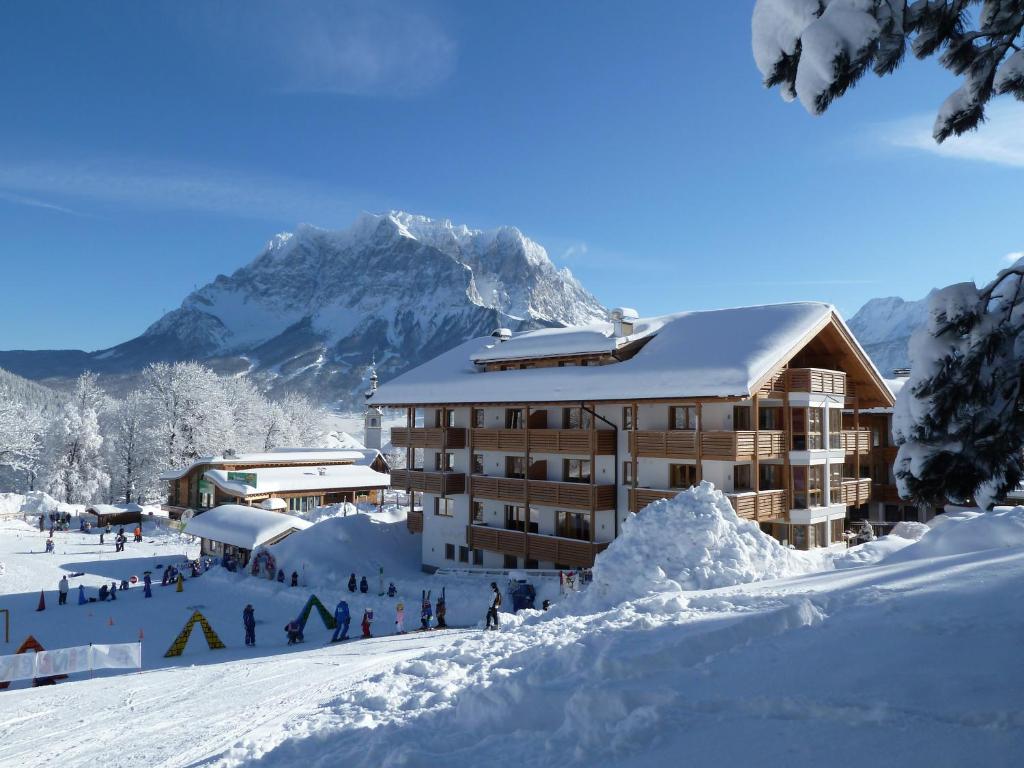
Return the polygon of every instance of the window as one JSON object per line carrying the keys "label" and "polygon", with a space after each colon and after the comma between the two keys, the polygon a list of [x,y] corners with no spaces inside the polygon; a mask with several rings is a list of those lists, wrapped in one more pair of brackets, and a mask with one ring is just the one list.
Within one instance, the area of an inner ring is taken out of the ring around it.
{"label": "window", "polygon": [[670,407],[669,428],[675,430],[693,430],[697,429],[696,407],[691,405],[685,406],[674,406]]}
{"label": "window", "polygon": [[505,410],[505,429],[521,429],[525,426],[523,409],[519,408],[511,408]]}
{"label": "window", "polygon": [[454,500],[444,497],[435,497],[434,502],[434,512],[435,516],[454,517]]}
{"label": "window", "polygon": [[303,497],[292,497],[288,499],[289,510],[293,512],[310,512],[315,510],[321,503],[321,497],[317,496],[307,496]]}
{"label": "window", "polygon": [[733,406],[733,430],[751,430],[751,410],[750,406],[741,405]]}
{"label": "window", "polygon": [[634,429],[633,418],[633,410],[631,406],[622,407],[622,429],[626,430],[630,430]]}
{"label": "window", "polygon": [[591,482],[591,464],[590,460],[576,459],[563,459],[563,479],[565,482],[586,483]]}
{"label": "window", "polygon": [[524,559],[524,563],[523,568],[526,569],[536,569],[540,566],[537,560],[526,558],[528,559]]}
{"label": "window", "polygon": [[483,566],[483,550],[479,549],[473,549],[472,552],[472,564],[476,566]]}
{"label": "window", "polygon": [[592,415],[587,411],[579,407],[572,407],[568,408],[563,408],[563,423],[562,425],[564,429],[590,429],[592,424]]}
{"label": "window", "polygon": [[444,452],[438,451],[435,455],[435,471],[452,471],[454,467],[454,452]]}
{"label": "window", "polygon": [[590,361],[585,359],[579,362],[580,367],[581,366],[589,366],[590,362]]}
{"label": "window", "polygon": [[473,454],[472,459],[472,473],[477,474],[484,474],[484,459],[482,454]]}
{"label": "window", "polygon": [[810,546],[818,546],[823,547],[828,545],[827,535],[827,523],[823,521],[823,522],[816,523],[811,526],[811,537]]}
{"label": "window", "polygon": [[444,416],[445,412],[444,409],[434,409],[434,428],[440,428],[445,425]]}
{"label": "window", "polygon": [[505,513],[505,529],[534,533],[538,533],[538,524],[534,521],[530,521],[527,527],[527,511],[526,507],[515,505],[505,505],[504,509]]}
{"label": "window", "polygon": [[797,549],[805,550],[808,548],[807,537],[807,525],[792,525],[791,530],[793,541],[793,546]]}
{"label": "window", "polygon": [[518,366],[520,370],[524,369],[529,369],[534,367],[532,363],[522,363]]}
{"label": "window", "polygon": [[455,560],[455,546],[452,544],[445,544],[445,560]]}
{"label": "window", "polygon": [[808,417],[807,436],[809,449],[820,449],[824,447],[823,435],[824,415],[824,409],[815,407],[807,409]]}
{"label": "window", "polygon": [[839,463],[833,463],[829,465],[830,491],[830,503],[835,504],[842,503],[842,482],[844,465]]}
{"label": "window", "polygon": [[739,491],[749,491],[754,490],[751,481],[751,465],[747,464],[741,464],[734,467],[733,481],[734,490]]}
{"label": "window", "polygon": [[761,430],[781,430],[784,428],[783,421],[783,409],[779,407],[761,407],[759,410],[759,425]]}
{"label": "window", "polygon": [[842,410],[835,408],[829,408],[829,448],[834,449],[842,449]]}
{"label": "window", "polygon": [[835,519],[831,521],[831,543],[838,543],[843,541],[845,537],[845,520],[841,518],[839,519]]}
{"label": "window", "polygon": [[484,409],[478,408],[472,409],[472,426],[475,428],[484,428],[486,421]]}
{"label": "window", "polygon": [[510,478],[526,479],[526,461],[524,456],[506,456],[505,462],[506,464],[506,470],[505,477]]}
{"label": "window", "polygon": [[696,465],[686,464],[673,464],[669,466],[670,474],[670,488],[688,488],[697,484],[697,478]]}
{"label": "window", "polygon": [[503,560],[503,567],[506,569],[518,569],[518,558],[514,555],[509,555],[505,554]]}
{"label": "window", "polygon": [[484,518],[483,509],[483,503],[475,500],[472,507],[472,523],[482,523]]}
{"label": "window", "polygon": [[804,509],[822,505],[824,468],[821,464],[814,466],[796,466],[792,467],[794,509]]}
{"label": "window", "polygon": [[824,415],[822,408],[792,408],[791,413],[792,449],[797,451],[821,449],[824,445],[822,432]]}
{"label": "window", "polygon": [[556,527],[557,535],[566,538],[589,541],[590,539],[590,526],[589,513],[561,511],[556,511]]}
{"label": "window", "polygon": [[759,468],[760,479],[759,486],[760,490],[777,490],[783,488],[783,465],[761,464]]}
{"label": "window", "polygon": [[458,549],[458,561],[461,563],[469,563],[469,551],[468,547],[460,545]]}
{"label": "window", "polygon": [[558,361],[558,367],[574,367],[578,364],[574,361]]}
{"label": "window", "polygon": [[633,461],[624,461],[622,464],[622,485],[632,485],[633,481]]}

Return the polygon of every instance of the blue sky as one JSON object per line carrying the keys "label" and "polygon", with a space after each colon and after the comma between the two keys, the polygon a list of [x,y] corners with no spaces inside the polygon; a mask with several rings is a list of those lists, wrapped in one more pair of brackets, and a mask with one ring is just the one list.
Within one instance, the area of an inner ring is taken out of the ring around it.
{"label": "blue sky", "polygon": [[104,348],[136,335],[195,288],[252,260],[271,236],[303,222],[334,228],[346,226],[360,211],[408,210],[483,228],[511,223],[542,244],[606,304],[635,306],[642,314],[794,299],[832,300],[848,317],[871,296],[918,298],[934,286],[969,279],[986,280],[1024,245],[1019,216],[1024,149],[1024,108],[998,103],[982,132],[937,151],[927,138],[935,109],[956,83],[933,62],[911,62],[894,77],[867,79],[819,119],[763,89],[749,49],[751,2],[562,2],[478,3],[437,1],[413,3],[19,3],[6,6],[0,60],[4,99],[0,133],[0,291],[4,301],[0,348]]}

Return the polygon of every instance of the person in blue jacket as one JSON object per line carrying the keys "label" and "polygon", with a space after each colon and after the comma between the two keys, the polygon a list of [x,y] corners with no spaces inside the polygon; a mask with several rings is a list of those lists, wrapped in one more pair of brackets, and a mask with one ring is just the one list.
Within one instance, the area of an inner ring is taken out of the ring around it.
{"label": "person in blue jacket", "polygon": [[144,575],[143,584],[144,582],[144,598],[152,598],[152,581],[150,573],[146,572]]}
{"label": "person in blue jacket", "polygon": [[336,625],[334,632],[330,642],[335,642],[348,639],[348,632],[351,618],[349,606],[346,601],[342,600],[337,604],[334,614]]}
{"label": "person in blue jacket", "polygon": [[251,604],[247,604],[243,611],[243,621],[245,632],[245,646],[255,646],[255,624],[254,609]]}

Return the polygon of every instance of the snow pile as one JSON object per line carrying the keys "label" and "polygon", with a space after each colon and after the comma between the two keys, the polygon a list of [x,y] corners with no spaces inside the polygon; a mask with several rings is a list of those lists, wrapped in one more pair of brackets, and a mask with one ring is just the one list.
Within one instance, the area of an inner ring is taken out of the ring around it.
{"label": "snow pile", "polygon": [[832,556],[832,566],[837,569],[852,568],[880,563],[896,553],[910,546],[919,540],[931,530],[927,524],[909,521],[905,521],[897,524],[889,535],[877,538],[864,544],[855,546]]}
{"label": "snow pile", "polygon": [[998,507],[990,511],[968,509],[939,516],[932,521],[930,532],[911,546],[888,558],[886,562],[900,562],[925,558],[963,554],[997,548],[1024,547],[1024,507]]}
{"label": "snow pile", "polygon": [[599,604],[612,605],[660,592],[710,589],[805,573],[822,568],[825,561],[819,554],[799,552],[786,548],[760,530],[756,523],[738,518],[726,496],[705,480],[698,486],[684,491],[673,499],[658,500],[625,521],[620,535],[597,559],[593,572],[594,578],[582,601],[589,610]]}
{"label": "snow pile", "polygon": [[46,515],[52,512],[68,512],[72,514],[80,514],[83,509],[83,505],[76,505],[59,502],[51,496],[42,491],[34,490],[27,494],[7,493],[0,493],[0,518],[27,515]]}

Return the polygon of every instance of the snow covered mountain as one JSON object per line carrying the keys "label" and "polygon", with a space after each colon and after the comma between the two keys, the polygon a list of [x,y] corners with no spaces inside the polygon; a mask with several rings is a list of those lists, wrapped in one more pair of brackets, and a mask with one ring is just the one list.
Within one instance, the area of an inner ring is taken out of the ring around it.
{"label": "snow covered mountain", "polygon": [[884,376],[890,377],[894,368],[906,368],[909,364],[907,344],[912,333],[919,327],[925,324],[928,296],[915,302],[896,297],[876,298],[866,302],[849,321],[849,326]]}
{"label": "snow covered mountain", "polygon": [[296,232],[277,235],[254,261],[229,276],[222,275],[185,298],[180,307],[159,319],[139,337],[112,348],[91,353],[76,351],[0,352],[0,365],[29,378],[67,378],[89,368],[111,377],[130,376],[151,361],[197,359],[222,372],[251,375],[269,390],[298,389],[325,400],[353,398],[362,388],[365,369],[375,355],[383,381],[475,335],[486,335],[499,325],[520,329],[581,323],[605,317],[606,311],[567,269],[557,270],[544,249],[512,226],[485,231],[401,212],[382,215],[363,214],[350,228],[335,232],[302,225]]}

